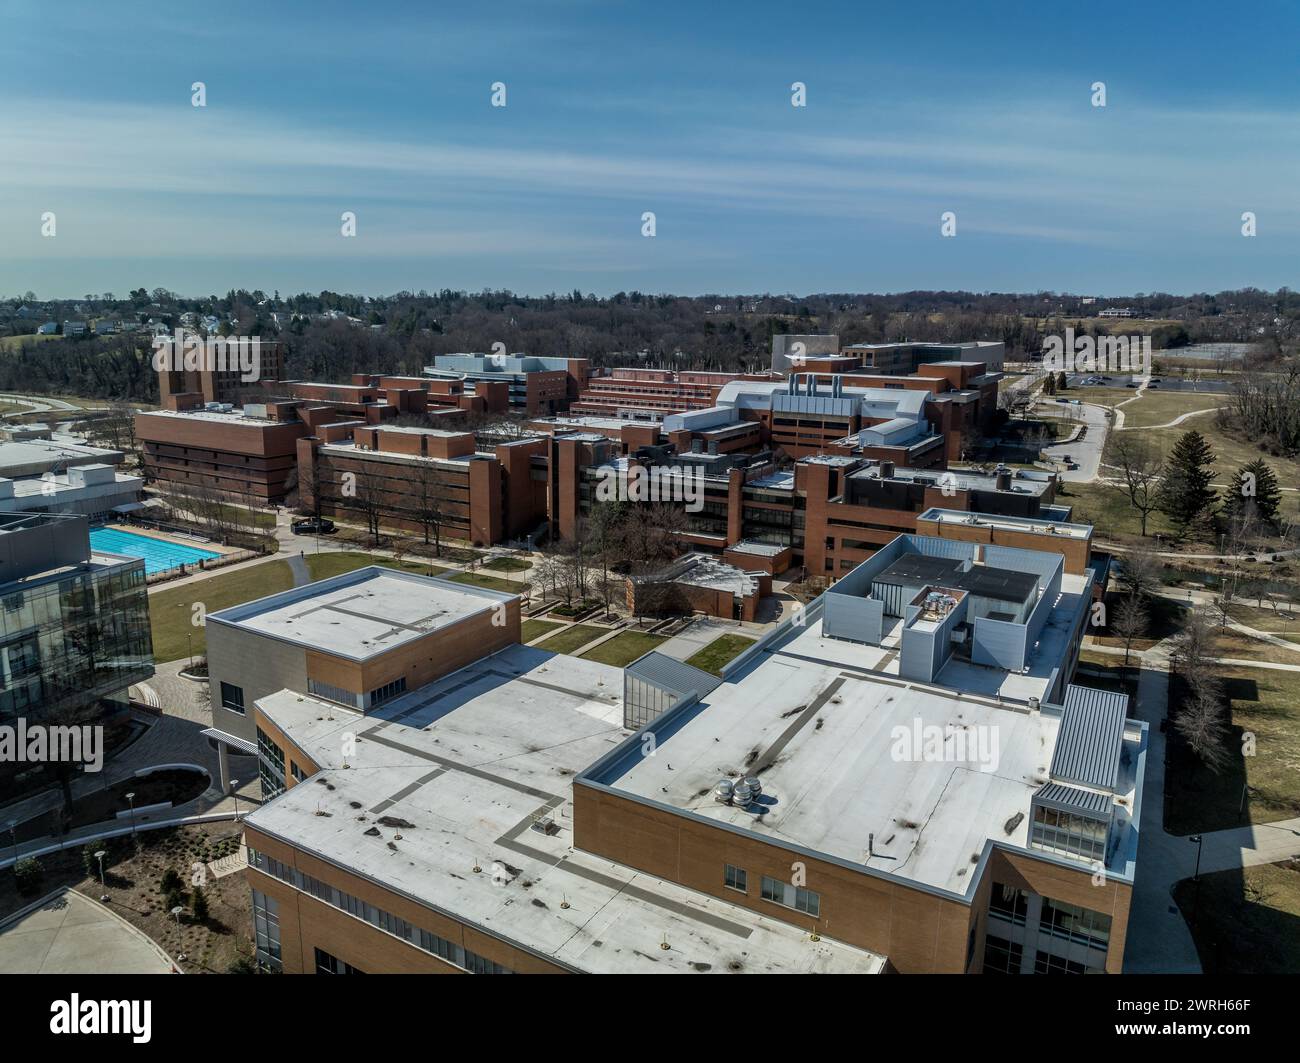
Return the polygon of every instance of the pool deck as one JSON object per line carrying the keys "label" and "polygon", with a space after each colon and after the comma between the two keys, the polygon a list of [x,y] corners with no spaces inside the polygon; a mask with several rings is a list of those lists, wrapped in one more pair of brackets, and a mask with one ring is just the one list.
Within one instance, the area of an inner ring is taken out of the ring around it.
{"label": "pool deck", "polygon": [[108,523],[98,526],[106,530],[112,530],[192,548],[205,550],[221,555],[225,555],[237,552],[236,548],[225,546],[213,541],[195,539],[180,535],[118,523]]}

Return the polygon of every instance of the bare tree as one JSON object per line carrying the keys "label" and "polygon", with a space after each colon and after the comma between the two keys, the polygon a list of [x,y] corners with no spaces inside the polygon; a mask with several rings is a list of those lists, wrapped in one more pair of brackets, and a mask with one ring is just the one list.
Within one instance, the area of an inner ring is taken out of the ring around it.
{"label": "bare tree", "polygon": [[1160,585],[1160,578],[1165,566],[1163,561],[1149,543],[1140,543],[1125,553],[1122,558],[1116,580],[1127,592],[1130,597],[1143,598],[1152,597]]}
{"label": "bare tree", "polygon": [[1160,487],[1164,472],[1163,459],[1137,432],[1123,433],[1112,433],[1111,455],[1120,470],[1123,487],[1127,494],[1131,505],[1139,514],[1142,537],[1146,537],[1149,517],[1160,506]]}
{"label": "bare tree", "polygon": [[1217,691],[1193,689],[1189,698],[1179,709],[1174,722],[1175,730],[1204,764],[1217,774],[1230,762],[1227,745],[1229,733],[1221,696]]}
{"label": "bare tree", "polygon": [[364,516],[372,546],[377,545],[379,541],[381,521],[384,514],[383,486],[380,477],[368,468],[361,468],[352,473],[354,477],[351,496],[344,490],[344,504]]}
{"label": "bare tree", "polygon": [[1123,641],[1125,652],[1124,662],[1126,667],[1130,662],[1130,656],[1133,643],[1146,634],[1149,624],[1148,612],[1142,598],[1135,596],[1121,600],[1116,609],[1112,629],[1116,635]]}
{"label": "bare tree", "polygon": [[441,526],[445,519],[444,510],[443,488],[439,471],[434,464],[421,462],[417,468],[413,482],[412,500],[416,517],[421,526],[425,545],[429,544],[431,531],[433,535],[436,556],[441,556]]}

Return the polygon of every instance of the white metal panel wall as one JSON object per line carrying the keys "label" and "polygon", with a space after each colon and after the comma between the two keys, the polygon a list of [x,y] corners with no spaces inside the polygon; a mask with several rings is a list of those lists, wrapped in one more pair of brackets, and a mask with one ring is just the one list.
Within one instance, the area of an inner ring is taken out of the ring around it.
{"label": "white metal panel wall", "polygon": [[826,635],[879,646],[882,632],[884,609],[883,603],[874,599],[845,595],[827,594],[823,619],[823,631]]}
{"label": "white metal panel wall", "polygon": [[972,662],[979,664],[990,665],[1018,672],[1025,665],[1027,626],[1019,624],[992,620],[986,618],[975,619],[973,626],[972,649]]}

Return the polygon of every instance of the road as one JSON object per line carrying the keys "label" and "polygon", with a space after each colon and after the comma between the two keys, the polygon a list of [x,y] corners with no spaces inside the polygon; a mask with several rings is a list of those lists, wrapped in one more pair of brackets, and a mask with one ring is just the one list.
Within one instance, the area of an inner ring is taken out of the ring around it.
{"label": "road", "polygon": [[[1082,424],[1087,428],[1082,438],[1066,443],[1059,443],[1044,447],[1042,453],[1052,460],[1063,463],[1067,455],[1080,466],[1073,470],[1062,467],[1059,472],[1060,479],[1070,482],[1090,482],[1098,478],[1100,470],[1102,452],[1109,425],[1104,407],[1084,404],[1080,406],[1068,406],[1070,410],[1078,413]],[[1065,408],[1055,403],[1041,403],[1040,408]]]}

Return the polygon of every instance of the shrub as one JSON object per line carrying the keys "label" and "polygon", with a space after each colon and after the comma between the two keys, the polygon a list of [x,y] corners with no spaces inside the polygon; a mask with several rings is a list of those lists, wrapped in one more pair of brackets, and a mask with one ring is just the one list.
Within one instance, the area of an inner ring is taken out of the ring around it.
{"label": "shrub", "polygon": [[191,902],[191,909],[195,919],[199,922],[206,922],[209,917],[209,910],[206,896],[200,887],[196,885],[192,891]]}
{"label": "shrub", "polygon": [[169,894],[173,892],[178,892],[183,888],[183,883],[180,877],[174,868],[168,868],[162,877],[160,883],[160,890],[165,894]]}
{"label": "shrub", "polygon": [[164,899],[164,907],[169,915],[174,908],[180,907],[182,908],[186,907],[186,894],[178,888],[166,891]]}
{"label": "shrub", "polygon": [[14,871],[17,889],[21,895],[28,896],[36,892],[40,886],[43,879],[44,869],[39,860],[33,857],[28,857],[18,860],[14,867]]}

